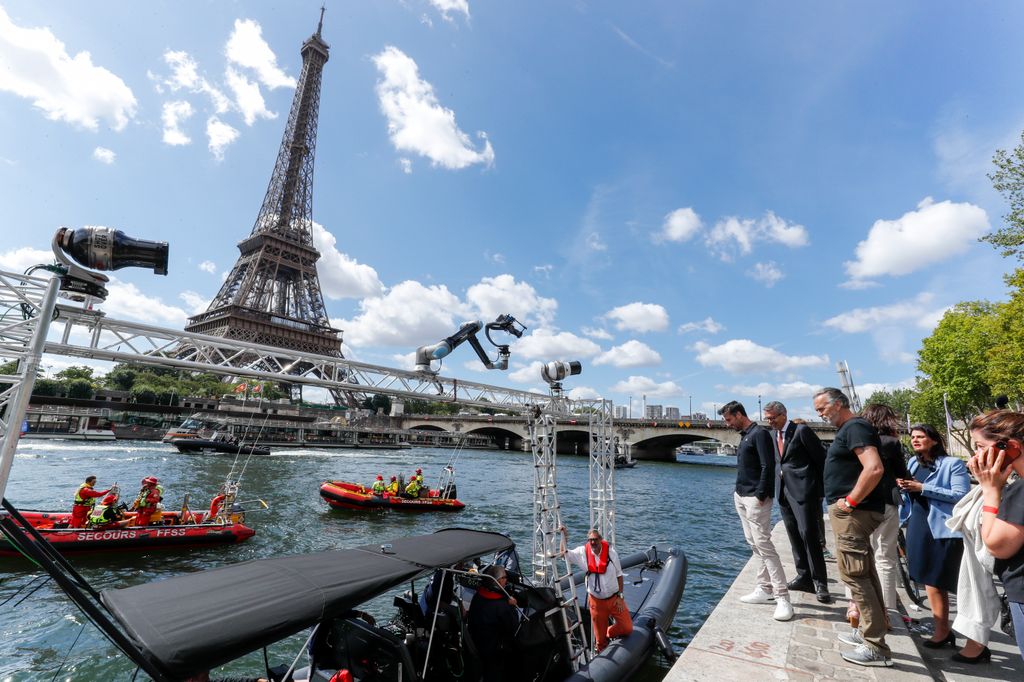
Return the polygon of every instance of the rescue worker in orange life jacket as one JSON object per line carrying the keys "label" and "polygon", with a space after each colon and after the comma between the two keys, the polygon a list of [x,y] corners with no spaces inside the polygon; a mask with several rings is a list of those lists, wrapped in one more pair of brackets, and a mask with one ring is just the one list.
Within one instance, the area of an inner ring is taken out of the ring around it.
{"label": "rescue worker in orange life jacket", "polygon": [[377,496],[383,496],[386,487],[382,475],[377,475],[376,479],[372,485],[372,493]]}
{"label": "rescue worker in orange life jacket", "polygon": [[135,520],[135,525],[144,526],[150,524],[152,516],[156,512],[158,503],[164,498],[162,496],[163,488],[159,485],[157,477],[150,476],[141,480],[142,487],[131,508],[138,511]]}
{"label": "rescue worker in orange life jacket", "polygon": [[109,489],[102,491],[96,491],[94,487],[96,480],[96,476],[90,474],[85,480],[83,484],[79,486],[75,495],[69,527],[74,528],[80,528],[85,527],[87,521],[94,508],[97,499],[109,493]]}
{"label": "rescue worker in orange life jacket", "polygon": [[[586,570],[586,583],[596,652],[600,653],[608,644],[611,638],[629,635],[633,629],[631,615],[623,597],[623,574],[618,555],[597,529],[589,530],[587,544],[570,550],[565,550],[568,541],[567,530],[563,525],[561,548],[569,562]],[[609,626],[610,618],[615,621]]]}
{"label": "rescue worker in orange life jacket", "polygon": [[398,481],[396,476],[391,476],[390,482],[386,487],[386,492],[392,495],[398,495],[400,490]]}

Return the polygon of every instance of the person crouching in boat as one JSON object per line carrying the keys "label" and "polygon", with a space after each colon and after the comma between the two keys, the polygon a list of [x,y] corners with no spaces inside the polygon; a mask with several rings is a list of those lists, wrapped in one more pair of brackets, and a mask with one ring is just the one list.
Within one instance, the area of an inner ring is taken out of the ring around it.
{"label": "person crouching in boat", "polygon": [[132,523],[132,519],[126,517],[123,507],[118,504],[118,496],[116,492],[111,492],[104,497],[99,506],[95,508],[89,517],[89,523],[91,527],[98,530],[102,530],[112,528],[122,528]]}
{"label": "person crouching in boat", "polygon": [[159,519],[154,519],[159,504],[163,498],[162,494],[163,490],[156,477],[150,476],[142,479],[142,486],[131,508],[137,512],[134,525],[145,526]]}
{"label": "person crouching in boat", "polygon": [[399,483],[397,477],[398,476],[391,476],[389,484],[386,486],[385,491],[386,492],[393,496],[397,496],[400,491]]}
{"label": "person crouching in boat", "polygon": [[403,497],[411,499],[419,498],[421,489],[419,481],[417,477],[413,476],[404,491]]}
{"label": "person crouching in boat", "polygon": [[371,488],[373,495],[378,496],[383,496],[386,488],[382,475],[377,475],[376,479],[373,484]]}
{"label": "person crouching in boat", "polygon": [[96,491],[94,487],[97,477],[92,474],[85,479],[84,483],[80,485],[76,492],[73,505],[71,518],[69,524],[69,528],[81,528],[86,526],[86,523],[93,511],[97,499],[102,497],[110,492],[110,490]]}

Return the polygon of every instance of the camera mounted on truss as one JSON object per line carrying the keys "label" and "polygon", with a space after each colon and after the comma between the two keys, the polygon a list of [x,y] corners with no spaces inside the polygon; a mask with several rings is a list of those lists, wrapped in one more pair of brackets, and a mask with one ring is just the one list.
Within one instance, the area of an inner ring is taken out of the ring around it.
{"label": "camera mounted on truss", "polygon": [[109,294],[106,288],[109,278],[92,270],[108,271],[128,267],[152,268],[155,274],[166,275],[169,251],[168,242],[155,242],[128,237],[124,232],[104,227],[86,227],[75,229],[60,227],[52,239],[52,249],[58,264],[51,269],[60,277],[60,290],[68,293],[73,300],[84,300],[88,296],[103,300]]}

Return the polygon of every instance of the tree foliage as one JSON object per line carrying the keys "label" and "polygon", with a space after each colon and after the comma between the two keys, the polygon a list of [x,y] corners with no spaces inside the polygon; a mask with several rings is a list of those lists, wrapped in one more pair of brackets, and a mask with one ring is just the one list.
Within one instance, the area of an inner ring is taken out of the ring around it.
{"label": "tree foliage", "polygon": [[1024,132],[1020,144],[1011,151],[997,150],[993,158],[993,162],[996,168],[989,176],[994,188],[1002,195],[1009,205],[1009,211],[1004,217],[1005,224],[997,230],[981,238],[1001,250],[1003,256],[1012,256],[1024,261]]}

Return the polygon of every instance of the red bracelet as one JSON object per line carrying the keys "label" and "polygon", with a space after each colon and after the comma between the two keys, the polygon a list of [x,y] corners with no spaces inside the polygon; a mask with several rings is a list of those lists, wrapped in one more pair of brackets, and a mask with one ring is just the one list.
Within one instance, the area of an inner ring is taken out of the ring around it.
{"label": "red bracelet", "polygon": [[849,496],[846,496],[845,499],[849,507],[852,509],[856,508],[857,504],[853,502]]}
{"label": "red bracelet", "polygon": [[982,510],[983,513],[987,513],[998,514],[998,507],[983,505]]}

